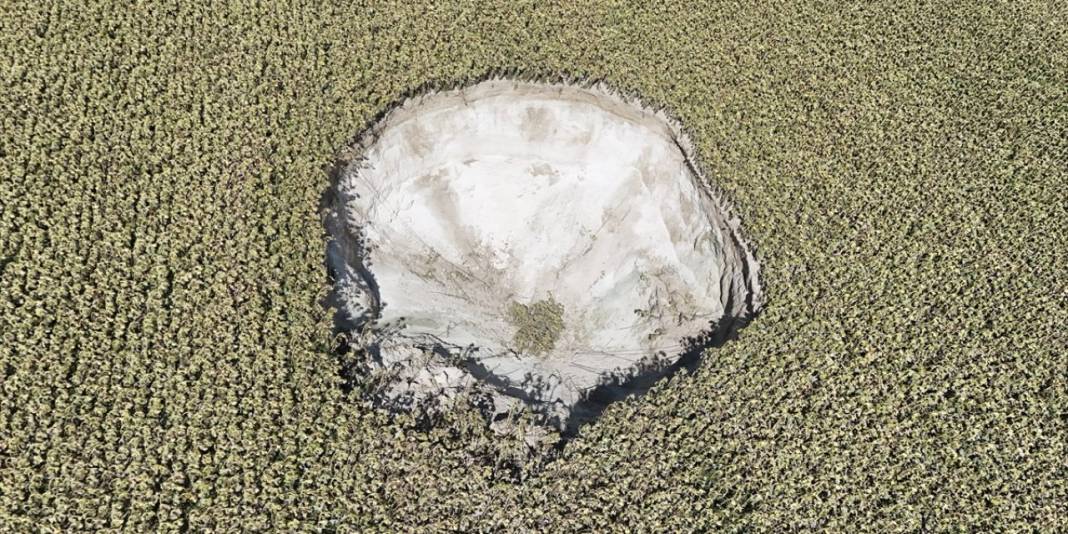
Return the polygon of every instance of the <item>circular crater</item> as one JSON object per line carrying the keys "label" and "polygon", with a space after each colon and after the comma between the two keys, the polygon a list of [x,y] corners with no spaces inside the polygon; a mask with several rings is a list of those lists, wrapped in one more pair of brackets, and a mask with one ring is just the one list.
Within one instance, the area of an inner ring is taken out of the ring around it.
{"label": "circular crater", "polygon": [[333,190],[327,195],[328,265],[335,285],[331,304],[338,309],[337,324],[362,354],[361,373],[374,377],[373,395],[381,404],[400,409],[437,410],[462,394],[473,394],[496,422],[528,406],[545,425],[566,431],[596,415],[606,402],[642,387],[734,333],[758,311],[762,299],[754,256],[740,234],[739,224],[699,170],[689,138],[673,118],[603,86],[492,79],[465,87],[425,93],[403,101],[361,134],[335,172]]}

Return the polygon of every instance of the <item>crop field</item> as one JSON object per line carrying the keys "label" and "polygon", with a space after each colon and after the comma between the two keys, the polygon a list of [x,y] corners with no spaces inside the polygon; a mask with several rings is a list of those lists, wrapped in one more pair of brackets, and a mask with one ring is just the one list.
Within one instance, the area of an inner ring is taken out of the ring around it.
{"label": "crop field", "polygon": [[[323,2],[237,0],[218,3],[0,0],[0,531],[501,531],[1066,531],[1068,522],[1068,7],[1060,1],[916,2]],[[687,126],[711,180],[730,199],[761,264],[765,307],[738,336],[643,394],[617,402],[560,447],[531,456],[516,439],[497,436],[471,412],[457,409],[427,431],[413,418],[376,409],[346,385],[334,335],[321,201],[335,160],[361,129],[397,100],[423,87],[461,84],[497,73],[603,81],[668,110]]]}

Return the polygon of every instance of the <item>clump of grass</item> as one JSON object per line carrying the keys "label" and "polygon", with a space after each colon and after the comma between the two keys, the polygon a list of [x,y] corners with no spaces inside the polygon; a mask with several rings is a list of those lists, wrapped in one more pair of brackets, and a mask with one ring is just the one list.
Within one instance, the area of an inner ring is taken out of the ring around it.
{"label": "clump of grass", "polygon": [[563,329],[563,317],[564,307],[551,296],[547,299],[527,305],[514,301],[510,303],[508,310],[508,321],[518,328],[513,340],[516,350],[525,354],[541,355],[553,349]]}

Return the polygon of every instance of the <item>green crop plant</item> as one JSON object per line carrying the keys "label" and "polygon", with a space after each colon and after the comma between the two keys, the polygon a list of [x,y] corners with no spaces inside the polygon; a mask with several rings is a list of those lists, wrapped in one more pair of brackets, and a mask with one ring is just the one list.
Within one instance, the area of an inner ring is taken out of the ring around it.
{"label": "green crop plant", "polygon": [[564,327],[563,315],[564,311],[563,306],[554,300],[551,295],[548,299],[537,301],[529,305],[525,305],[514,301],[510,303],[507,312],[508,321],[517,329],[513,340],[516,350],[522,353],[537,355],[543,354],[553,349]]}

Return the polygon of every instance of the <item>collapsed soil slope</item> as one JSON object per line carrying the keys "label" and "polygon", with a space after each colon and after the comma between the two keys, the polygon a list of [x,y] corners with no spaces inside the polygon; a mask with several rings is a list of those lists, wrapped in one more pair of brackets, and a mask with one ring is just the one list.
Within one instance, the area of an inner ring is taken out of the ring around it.
{"label": "collapsed soil slope", "polygon": [[[362,135],[338,181],[326,225],[332,236],[327,258],[337,284],[335,301],[343,310],[341,329],[358,329],[376,368],[391,373],[379,393],[393,407],[421,407],[464,390],[479,390],[490,396],[495,420],[524,405],[534,409],[551,427],[575,427],[574,410],[602,385],[624,385],[640,375],[661,372],[711,338],[726,338],[757,311],[760,301],[756,261],[739,233],[739,225],[698,172],[690,140],[676,121],[604,87],[492,79],[471,86],[427,93],[407,100]],[[539,338],[533,335],[554,321],[557,326]],[[554,310],[534,317],[530,309]]]}

